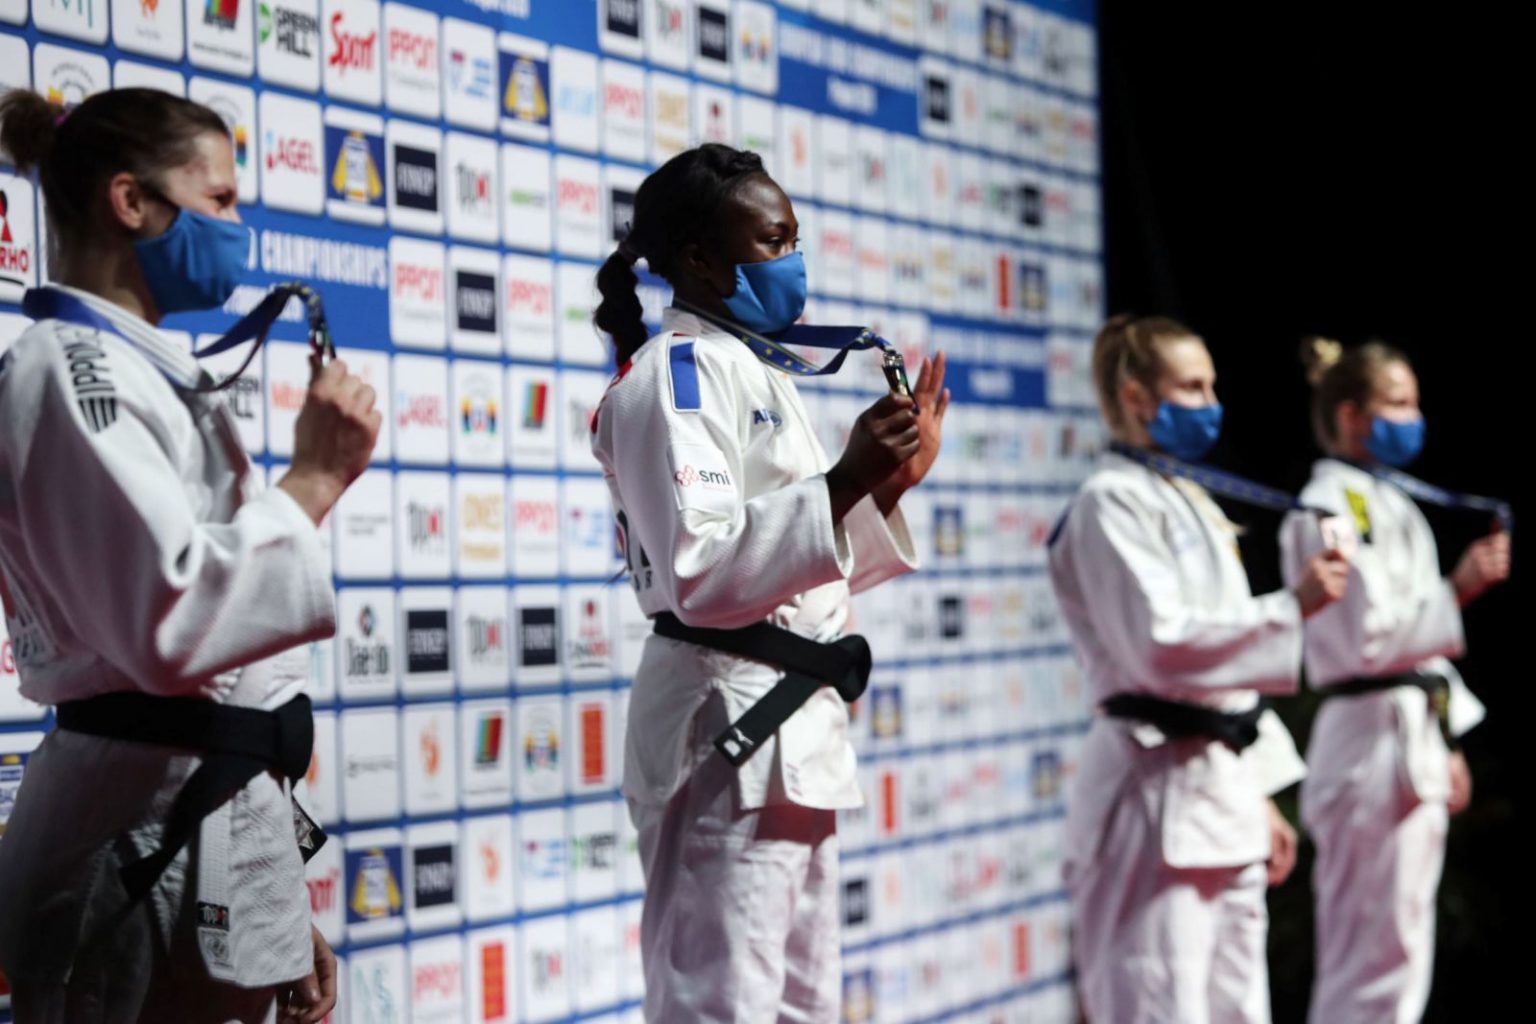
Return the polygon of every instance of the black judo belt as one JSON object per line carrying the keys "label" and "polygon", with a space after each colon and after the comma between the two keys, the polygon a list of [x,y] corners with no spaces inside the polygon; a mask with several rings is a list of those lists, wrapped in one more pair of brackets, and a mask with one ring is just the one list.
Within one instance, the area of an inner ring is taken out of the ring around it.
{"label": "black judo belt", "polygon": [[1122,693],[1112,696],[1101,703],[1100,707],[1108,717],[1140,721],[1153,725],[1171,739],[1202,738],[1223,743],[1235,751],[1240,752],[1255,742],[1259,737],[1258,722],[1266,707],[1263,701],[1249,711],[1233,713],[1223,712],[1201,705],[1163,699],[1143,694]]}
{"label": "black judo belt", "polygon": [[[313,718],[310,698],[301,694],[274,711],[225,705],[198,698],[161,697],[136,692],[115,693],[60,704],[55,711],[58,728],[99,737],[188,749],[204,758],[177,794],[166,820],[160,849],[120,869],[130,906],[143,899],[180,850],[192,840],[202,820],[215,811],[258,774],[273,769],[292,782],[302,778],[309,768],[313,742]],[[307,862],[326,840],[325,833],[295,806],[295,823],[301,854]]]}
{"label": "black judo belt", "polygon": [[1434,673],[1416,672],[1369,678],[1357,678],[1318,688],[1324,698],[1351,697],[1393,690],[1406,686],[1422,690],[1428,699],[1430,709],[1435,715],[1442,737],[1450,750],[1458,749],[1459,743],[1451,729],[1449,717],[1450,683],[1444,676]]}
{"label": "black judo belt", "polygon": [[669,612],[656,615],[653,629],[660,636],[778,665],[785,670],[785,676],[714,740],[714,746],[729,763],[738,768],[823,685],[831,685],[847,703],[857,700],[865,690],[873,662],[868,641],[855,634],[830,643],[820,643],[764,621],[738,629],[715,629],[687,626]]}

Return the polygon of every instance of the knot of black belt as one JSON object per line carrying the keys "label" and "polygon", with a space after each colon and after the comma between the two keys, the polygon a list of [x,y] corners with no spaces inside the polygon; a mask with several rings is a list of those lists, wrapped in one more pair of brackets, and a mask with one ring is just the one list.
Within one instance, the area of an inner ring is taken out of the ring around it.
{"label": "knot of black belt", "polygon": [[110,694],[60,704],[55,711],[58,728],[105,738],[183,748],[204,758],[176,795],[164,827],[161,846],[151,854],[122,868],[122,879],[131,904],[143,898],[177,854],[194,836],[200,823],[260,773],[272,770],[295,782],[308,771],[313,745],[313,718],[310,698],[300,695],[273,711],[225,705],[198,698],[164,697],[135,692]]}
{"label": "knot of black belt", "polygon": [[1258,723],[1267,705],[1261,700],[1252,710],[1242,712],[1224,712],[1202,705],[1175,701],[1144,694],[1121,693],[1104,700],[1099,707],[1110,717],[1140,721],[1154,725],[1170,739],[1202,738],[1222,743],[1240,753],[1259,738]]}
{"label": "knot of black belt", "polygon": [[863,636],[851,635],[823,644],[771,623],[761,622],[737,629],[717,629],[685,625],[673,613],[656,614],[653,630],[660,636],[778,665],[786,671],[783,678],[714,740],[715,748],[734,766],[740,766],[823,685],[831,685],[846,702],[856,701],[865,690],[872,667],[872,652]]}

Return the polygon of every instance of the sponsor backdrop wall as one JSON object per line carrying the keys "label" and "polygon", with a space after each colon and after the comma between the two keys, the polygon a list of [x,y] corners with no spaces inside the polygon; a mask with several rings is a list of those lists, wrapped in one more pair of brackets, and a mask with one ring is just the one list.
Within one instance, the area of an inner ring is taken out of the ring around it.
{"label": "sponsor backdrop wall", "polygon": [[[754,148],[794,198],[812,279],[811,321],[873,324],[908,354],[947,349],[957,403],[932,481],[903,500],[928,568],[860,599],[856,614],[879,660],[854,722],[868,806],[843,818],[844,1020],[1068,1021],[1071,1013],[1066,906],[1060,880],[1062,780],[1072,772],[1086,707],[1043,572],[1044,541],[1097,439],[1084,367],[1102,296],[1095,53],[1092,0],[787,0],[777,3],[708,0],[0,0],[0,86],[30,86],[67,105],[110,86],[151,85],[207,102],[232,126],[245,217],[255,230],[247,283],[222,312],[172,319],[189,344],[224,330],[274,282],[297,277],[321,287],[347,361],[376,385],[386,417],[374,465],[325,523],[339,597],[338,636],[311,649],[317,744],[301,796],[333,836],[308,871],[316,922],[343,959],[340,1022],[638,1020],[641,871],[618,785],[628,686],[647,627],[622,579],[606,492],[588,448],[588,419],[610,376],[608,351],[589,324],[593,273],[627,223],[634,190],[648,169],[700,140]],[[301,321],[293,309],[252,371],[229,393],[251,455],[275,478],[283,472],[308,377]],[[24,329],[14,303],[47,273],[41,198],[33,182],[0,165],[0,348]],[[48,714],[20,699],[10,644],[0,665],[0,829]],[[803,390],[826,448],[836,454],[852,419],[884,386],[873,355]],[[656,321],[666,292],[650,280],[644,304]]]}

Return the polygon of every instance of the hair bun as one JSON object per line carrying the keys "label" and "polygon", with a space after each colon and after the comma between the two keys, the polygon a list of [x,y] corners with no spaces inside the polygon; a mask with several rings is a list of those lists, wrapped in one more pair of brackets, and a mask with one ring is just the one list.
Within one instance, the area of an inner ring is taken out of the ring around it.
{"label": "hair bun", "polygon": [[1342,344],[1335,340],[1315,335],[1304,338],[1301,344],[1300,357],[1310,384],[1315,387],[1319,384],[1326,372],[1340,361],[1344,352]]}
{"label": "hair bun", "polygon": [[8,158],[18,171],[25,172],[39,165],[51,152],[60,118],[66,113],[65,108],[50,101],[31,89],[8,89],[0,99],[0,155]]}

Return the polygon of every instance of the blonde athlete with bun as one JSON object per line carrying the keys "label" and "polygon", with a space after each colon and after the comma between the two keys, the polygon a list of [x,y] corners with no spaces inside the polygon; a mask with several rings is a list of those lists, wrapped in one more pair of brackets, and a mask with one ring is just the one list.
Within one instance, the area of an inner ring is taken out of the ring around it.
{"label": "blonde athlete with bun", "polygon": [[1092,1024],[1263,1022],[1269,1020],[1265,888],[1284,879],[1295,862],[1295,834],[1268,798],[1303,775],[1302,763],[1281,721],[1261,704],[1261,696],[1294,694],[1299,681],[1303,622],[1340,597],[1347,570],[1335,552],[1317,554],[1305,565],[1292,589],[1252,596],[1230,521],[1200,484],[1165,471],[1170,458],[1196,463],[1214,442],[1221,423],[1212,358],[1200,337],[1170,318],[1121,316],[1108,321],[1095,340],[1092,368],[1101,410],[1114,442],[1074,499],[1049,546],[1050,576],[1093,698],[1101,709],[1086,738],[1068,806],[1066,876],[1075,912],[1074,951],[1082,1004]]}
{"label": "blonde athlete with bun", "polygon": [[[1317,1024],[1404,1024],[1419,1020],[1427,1003],[1433,964],[1436,894],[1443,862],[1448,815],[1461,811],[1471,799],[1471,778],[1455,740],[1482,720],[1483,709],[1448,659],[1463,653],[1462,608],[1509,574],[1509,537],[1498,531],[1471,543],[1448,578],[1441,575],[1435,537],[1414,500],[1382,472],[1408,465],[1419,452],[1424,432],[1417,379],[1405,354],[1379,342],[1346,349],[1325,339],[1308,339],[1302,349],[1313,387],[1313,427],[1325,457],[1315,464],[1302,501],[1340,514],[1352,533],[1351,581],[1345,598],[1307,623],[1305,654],[1308,683],[1326,697],[1312,729],[1301,801],[1303,821],[1316,844],[1316,968],[1310,1019]],[[1287,520],[1281,538],[1285,577],[1297,580],[1320,548],[1317,533],[1302,515]]]}

